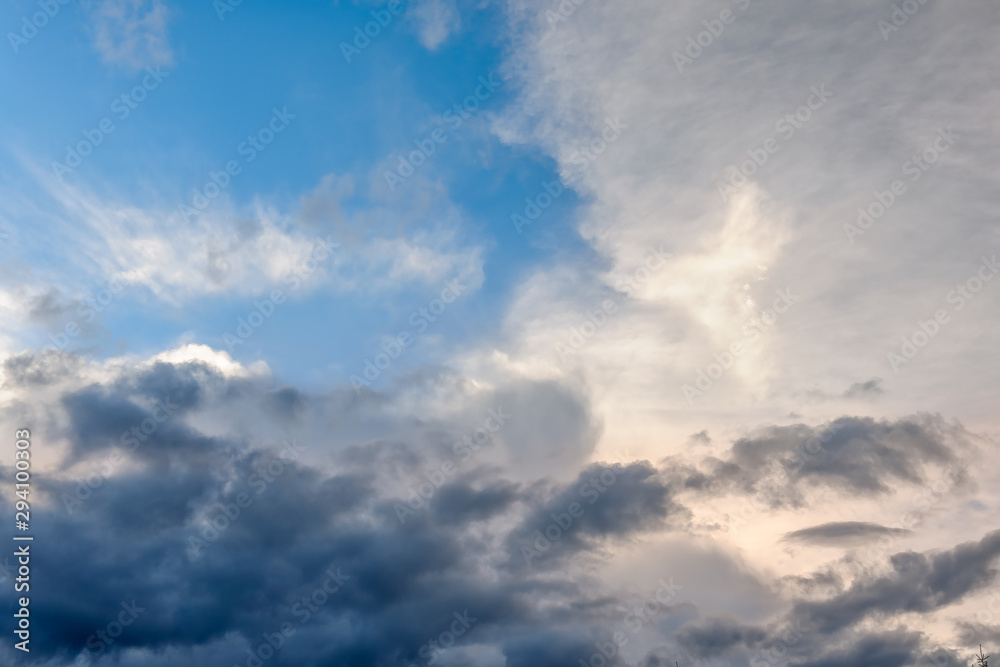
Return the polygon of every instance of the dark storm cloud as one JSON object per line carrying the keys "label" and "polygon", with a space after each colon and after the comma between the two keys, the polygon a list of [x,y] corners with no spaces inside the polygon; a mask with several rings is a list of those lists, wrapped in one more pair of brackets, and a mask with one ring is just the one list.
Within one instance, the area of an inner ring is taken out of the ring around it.
{"label": "dark storm cloud", "polygon": [[637,665],[637,667],[675,667],[679,664],[673,657],[665,657],[661,655],[652,654],[644,657]]}
{"label": "dark storm cloud", "polygon": [[435,519],[443,525],[459,525],[473,521],[484,520],[505,512],[515,502],[523,498],[517,485],[497,480],[493,480],[482,488],[477,488],[462,479],[442,487],[431,500],[430,507]]}
{"label": "dark storm cloud", "polygon": [[897,632],[865,636],[853,642],[848,648],[831,651],[817,658],[791,663],[795,667],[903,667],[909,665],[925,664],[929,665],[935,663],[920,661],[921,655],[920,647],[923,642],[922,634],[914,632],[898,631]]}
{"label": "dark storm cloud", "polygon": [[[353,619],[357,631],[341,632],[309,658],[291,650],[271,664],[374,664],[403,649],[414,659],[421,643],[447,629],[452,612],[475,608],[477,616],[501,622],[524,614],[517,590],[483,585],[470,571],[473,564],[454,534],[423,522],[401,527],[393,519],[358,520],[359,507],[373,498],[363,479],[329,476],[291,462],[265,486],[266,477],[252,478],[256,454],[234,464],[232,473],[152,475],[144,472],[107,481],[74,514],[44,513],[36,519],[37,540],[55,545],[37,558],[38,597],[47,601],[38,607],[39,645],[66,657],[83,647],[88,637],[110,620],[121,600],[134,600],[147,611],[118,641],[116,647],[198,645],[234,633],[252,641],[286,621],[296,622],[294,602],[314,589],[328,567],[340,567],[351,579],[316,615],[313,626],[330,629],[339,620]],[[202,520],[215,521],[218,529],[209,532]],[[253,504],[239,508],[241,493]]]}
{"label": "dark storm cloud", "polygon": [[[986,647],[1000,647],[1000,624],[994,623],[1000,616],[994,612],[989,614],[988,618],[994,621],[993,625],[976,622],[967,622],[963,621],[956,623],[956,628],[960,642],[966,646],[977,646],[981,644]],[[1000,601],[1000,591],[994,591],[994,600]],[[1000,609],[995,601],[993,607]],[[997,648],[991,648],[994,652]]]}
{"label": "dark storm cloud", "polygon": [[306,404],[306,399],[304,395],[294,387],[286,387],[267,393],[262,401],[263,405],[277,417],[284,421],[293,421],[300,415]]}
{"label": "dark storm cloud", "polygon": [[785,540],[821,544],[841,544],[887,536],[896,537],[909,534],[909,530],[888,527],[877,524],[862,522],[832,522],[787,533],[784,538]]}
{"label": "dark storm cloud", "polygon": [[[97,633],[115,619],[125,603],[144,610],[99,660],[131,667],[246,665],[249,653],[287,621],[297,631],[265,665],[386,665],[426,664],[432,647],[453,643],[463,651],[452,664],[473,664],[468,656],[490,649],[510,667],[573,665],[590,658],[621,624],[621,599],[595,588],[579,573],[603,554],[650,531],[685,529],[692,514],[676,499],[676,493],[701,493],[693,470],[676,463],[593,464],[564,479],[525,482],[484,458],[439,484],[425,506],[401,523],[393,506],[413,484],[439,468],[441,451],[433,443],[455,438],[482,423],[487,406],[511,411],[511,424],[545,416],[501,389],[453,424],[389,416],[384,398],[358,406],[352,392],[311,397],[296,389],[271,387],[266,379],[225,377],[204,363],[160,364],[130,370],[105,384],[94,383],[56,398],[71,446],[68,460],[84,468],[119,448],[122,434],[141,424],[155,425],[114,473],[101,479],[80,502],[65,503],[81,489],[78,479],[43,476],[38,483],[54,504],[32,509],[37,542],[46,544],[34,564],[38,651],[51,665],[67,665],[83,650],[96,660]],[[893,576],[856,582],[845,592],[832,577],[813,586],[792,614],[811,619],[820,631],[798,645],[820,660],[845,660],[823,638],[833,631],[837,646],[851,646],[853,627],[869,614],[929,610],[956,600],[989,580],[998,537],[938,555],[896,554]],[[694,605],[692,615],[663,653],[734,657],[758,651],[781,636],[781,630],[725,617],[700,618]],[[926,430],[846,418],[837,433],[855,430],[859,445],[830,440],[824,447],[868,452],[912,446],[916,460],[948,458]],[[211,436],[193,425],[226,410],[245,432],[245,424],[329,419],[342,427],[317,446],[309,436],[263,447],[216,426]],[[571,392],[548,384],[524,390],[538,401],[562,407],[552,413],[589,452],[594,426],[589,407]],[[774,438],[737,442],[730,459],[704,478],[704,487],[719,483],[719,474],[739,477],[756,468],[755,447],[767,449]],[[333,568],[349,579],[302,623],[305,605]],[[549,548],[527,563],[521,549],[554,525],[560,529]],[[796,540],[875,530],[848,524],[807,528]],[[362,421],[393,425],[392,436],[364,439]],[[448,635],[457,615],[471,620],[461,635]],[[158,422],[156,402],[170,400],[172,415]],[[894,659],[889,643],[870,654]],[[793,442],[820,430],[800,427]],[[530,426],[500,433],[520,437]],[[626,664],[616,655],[608,665]]]}
{"label": "dark storm cloud", "polygon": [[[975,542],[961,544],[948,551],[922,554],[906,552],[891,556],[892,574],[860,577],[846,590],[839,590],[839,581],[827,581],[836,592],[825,599],[816,600],[816,589],[807,592],[807,599],[799,599],[782,621],[778,619],[764,627],[729,618],[712,617],[693,620],[674,634],[679,647],[693,660],[724,656],[747,656],[751,664],[772,664],[781,661],[802,667],[937,665],[956,664],[957,654],[948,649],[929,643],[921,633],[903,630],[879,634],[865,634],[860,623],[874,613],[885,620],[903,614],[925,614],[961,601],[967,595],[982,589],[995,579],[997,572],[993,566],[1000,553],[1000,531],[996,531]],[[820,579],[831,580],[829,573],[820,573]],[[966,630],[979,629],[968,624]]]}
{"label": "dark storm cloud", "polygon": [[62,402],[70,421],[69,432],[72,436],[73,449],[78,456],[97,450],[119,445],[123,436],[128,434],[130,427],[139,426],[144,419],[153,417],[148,411],[132,402],[129,398],[108,392],[105,388],[93,385],[63,397]]}
{"label": "dark storm cloud", "polygon": [[117,389],[152,400],[164,400],[169,399],[183,411],[194,409],[200,405],[207,390],[213,388],[217,390],[226,385],[225,379],[216,371],[206,364],[194,362],[179,364],[156,362],[150,368],[139,371],[135,376],[123,379]]}
{"label": "dark storm cloud", "polygon": [[889,492],[898,482],[917,484],[926,481],[928,466],[959,465],[965,433],[960,428],[947,424],[939,417],[922,415],[893,422],[855,417],[842,417],[824,426],[815,428],[803,425],[769,427],[736,441],[725,458],[705,460],[710,478],[693,475],[691,485],[713,491],[725,490],[747,493],[760,493],[766,490],[772,505],[801,503],[801,487],[818,483],[869,495]]}
{"label": "dark storm cloud", "polygon": [[725,654],[729,649],[739,646],[750,648],[756,647],[768,637],[767,632],[760,628],[740,623],[737,619],[715,617],[684,626],[675,636],[681,647],[696,658],[709,658]]}
{"label": "dark storm cloud", "polygon": [[[38,658],[69,665],[78,653],[130,665],[160,665],[181,654],[184,665],[246,664],[247,652],[287,621],[298,631],[267,665],[425,665],[430,647],[457,622],[455,614],[476,619],[455,644],[469,648],[479,641],[507,650],[507,665],[575,664],[595,651],[590,636],[608,616],[614,599],[594,600],[591,592],[562,572],[542,579],[506,568],[496,548],[511,525],[525,525],[524,510],[535,506],[532,518],[541,517],[540,489],[505,479],[497,467],[477,466],[443,485],[426,508],[401,526],[391,504],[402,487],[389,490],[385,485],[417,476],[426,458],[412,442],[377,440],[323,453],[335,461],[325,469],[306,462],[309,447],[295,442],[264,448],[249,445],[242,437],[207,436],[187,419],[202,409],[246,409],[271,401],[308,406],[311,400],[243,378],[225,378],[204,364],[159,364],[126,372],[107,384],[92,384],[58,397],[71,447],[68,461],[86,466],[121,448],[121,436],[140,424],[154,426],[109,476],[97,476],[80,499],[81,481],[49,475],[39,480],[39,490],[53,499],[52,505],[32,509],[37,542],[50,545],[33,560],[33,596],[46,602],[34,608]],[[615,468],[615,482],[582,522],[578,539],[615,539],[660,523],[672,506],[665,484],[649,463]],[[350,579],[302,624],[302,598],[316,590],[332,567]],[[114,621],[124,604],[143,611],[111,645],[103,644],[96,633]],[[503,516],[508,527],[483,535],[478,522]],[[171,415],[159,422],[156,401],[169,401]],[[603,470],[597,466],[580,475],[580,485]],[[537,393],[539,397],[560,395],[548,385]],[[572,484],[555,492],[556,498],[574,491]],[[484,566],[496,575],[483,577]]]}
{"label": "dark storm cloud", "polygon": [[544,563],[549,566],[557,566],[560,560],[599,545],[603,538],[624,538],[635,532],[664,527],[668,519],[687,520],[689,512],[673,500],[669,483],[649,462],[637,462],[629,465],[593,465],[581,472],[575,481],[555,490],[548,499],[538,505],[508,537],[507,544],[513,568]]}
{"label": "dark storm cloud", "polygon": [[983,537],[980,541],[961,544],[948,551],[932,554],[905,552],[893,555],[890,560],[893,570],[890,574],[857,580],[845,591],[827,600],[798,602],[794,607],[793,615],[805,619],[807,623],[824,633],[831,633],[856,624],[872,613],[928,612],[956,602],[993,581],[997,573],[993,565],[1000,552],[1000,531],[995,531]]}
{"label": "dark storm cloud", "polygon": [[[530,636],[507,641],[504,645],[504,653],[507,657],[507,667],[535,667],[542,664],[548,667],[579,667],[581,659],[590,658],[596,651],[595,642],[582,636],[554,631],[540,631]],[[618,655],[603,663],[608,667],[615,667],[625,664]]]}
{"label": "dark storm cloud", "polygon": [[83,482],[53,482],[49,484],[63,507],[73,515],[85,504],[93,505],[93,511],[102,515],[118,529],[136,536],[156,534],[173,526],[180,525],[193,518],[196,508],[210,498],[215,485],[207,471],[195,467],[187,470],[175,469],[169,477],[148,475],[126,476],[117,476],[101,481],[102,489],[94,490],[90,489],[78,494]]}
{"label": "dark storm cloud", "polygon": [[189,461],[210,459],[220,444],[188,427],[180,418],[185,412],[185,406],[174,403],[169,396],[152,401],[148,407],[136,404],[131,396],[125,396],[94,385],[62,397],[62,404],[70,420],[69,435],[73,447],[67,463],[74,463],[89,455],[107,451],[114,447],[129,452],[134,458],[158,462],[162,471],[174,463],[174,453],[182,453]]}

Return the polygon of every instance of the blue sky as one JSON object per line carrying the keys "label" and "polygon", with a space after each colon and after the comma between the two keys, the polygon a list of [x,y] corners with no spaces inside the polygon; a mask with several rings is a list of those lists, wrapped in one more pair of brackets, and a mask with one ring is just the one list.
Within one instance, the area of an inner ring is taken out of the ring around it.
{"label": "blue sky", "polygon": [[[129,58],[103,65],[101,52],[94,50],[80,6],[68,4],[15,55],[0,76],[6,90],[20,90],[21,103],[4,107],[2,122],[9,128],[3,166],[11,175],[10,185],[38,195],[33,206],[46,211],[22,240],[38,248],[36,255],[19,259],[54,270],[62,260],[43,239],[59,232],[46,217],[63,213],[23,172],[26,163],[50,173],[67,160],[67,148],[101,135],[100,120],[109,119],[114,128],[63,181],[142,208],[190,205],[196,188],[201,189],[232,159],[243,165],[223,193],[232,225],[259,199],[280,210],[303,235],[340,235],[331,218],[301,220],[302,200],[329,174],[354,182],[340,204],[354,235],[373,237],[401,230],[412,237],[443,223],[456,234],[456,244],[481,250],[483,278],[475,300],[463,299],[449,315],[453,346],[486,338],[496,328],[514,284],[535,266],[559,253],[583,251],[570,226],[577,198],[572,192],[561,198],[540,223],[517,235],[507,211],[523,210],[523,197],[554,177],[554,162],[531,147],[505,145],[488,130],[490,121],[516,93],[516,83],[501,78],[502,48],[493,30],[499,9],[485,5],[461,16],[462,30],[430,50],[421,43],[423,24],[408,15],[396,16],[364,50],[345,58],[340,42],[354,43],[353,28],[372,21],[372,7],[303,2],[288,6],[242,4],[219,15],[210,5],[189,4],[170,8],[170,57],[161,54],[154,67]],[[242,362],[266,357],[286,380],[316,382],[349,369],[352,361],[376,348],[378,338],[404,329],[406,317],[440,290],[440,285],[397,285],[377,299],[320,290],[295,297],[250,343],[231,349]],[[130,287],[98,319],[108,335],[72,341],[99,354],[146,353],[181,339],[215,346],[252,307],[252,295],[200,295],[173,309],[150,299],[148,289]],[[440,127],[446,137],[413,178],[386,192],[384,173]],[[402,223],[389,222],[372,205],[407,207],[427,182],[435,185],[434,199]],[[245,140],[268,123],[275,108],[295,117],[257,156]],[[414,346],[400,370],[441,361],[440,352],[432,344]],[[500,86],[462,115],[442,116],[480,89],[480,77]],[[15,22],[26,7],[7,6],[7,23]],[[73,287],[98,291],[100,275]],[[44,326],[33,340],[44,340]],[[109,333],[128,330],[127,338]]]}

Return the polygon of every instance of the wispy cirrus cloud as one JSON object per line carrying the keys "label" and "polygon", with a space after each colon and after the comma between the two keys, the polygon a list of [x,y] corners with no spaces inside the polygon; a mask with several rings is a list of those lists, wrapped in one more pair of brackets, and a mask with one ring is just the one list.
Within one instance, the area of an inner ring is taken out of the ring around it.
{"label": "wispy cirrus cloud", "polygon": [[168,25],[170,18],[170,11],[164,0],[89,0],[83,5],[90,21],[90,29],[95,47],[105,63],[122,67],[129,70],[138,70],[148,66],[173,64],[173,50],[170,40]]}

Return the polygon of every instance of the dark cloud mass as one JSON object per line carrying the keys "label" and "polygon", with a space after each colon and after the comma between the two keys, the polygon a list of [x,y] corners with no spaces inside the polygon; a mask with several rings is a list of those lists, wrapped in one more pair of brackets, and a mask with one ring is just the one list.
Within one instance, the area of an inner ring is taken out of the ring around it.
{"label": "dark cloud mass", "polygon": [[862,637],[849,648],[832,651],[816,659],[790,663],[796,667],[903,667],[907,665],[915,665],[920,657],[919,648],[922,638],[920,634],[901,631],[895,633],[866,636]]}
{"label": "dark cloud mass", "polygon": [[899,536],[909,534],[908,530],[883,526],[877,524],[862,522],[834,522],[790,532],[785,536],[785,540],[818,543],[840,544],[864,540],[873,539],[883,536]]}
{"label": "dark cloud mass", "polygon": [[710,480],[695,476],[699,484],[716,492],[760,493],[765,490],[773,505],[802,503],[801,490],[817,483],[866,495],[887,494],[896,483],[919,484],[927,481],[931,468],[948,469],[961,480],[962,474],[961,452],[968,447],[968,433],[936,416],[919,415],[893,422],[868,418],[842,417],[820,427],[802,425],[769,427],[736,441],[724,458],[707,458],[705,465],[711,472]]}
{"label": "dark cloud mass", "polygon": [[767,632],[760,628],[742,624],[735,619],[711,618],[696,624],[685,626],[676,634],[679,645],[697,658],[708,658],[725,654],[731,648],[735,646],[755,647],[767,639]]}
{"label": "dark cloud mass", "polygon": [[[536,576],[495,550],[498,542],[544,519],[546,510],[577,497],[577,487],[607,468],[615,470],[611,493],[600,493],[579,525],[567,532],[566,545],[581,545],[591,540],[622,538],[660,524],[671,507],[668,490],[651,465],[597,466],[580,473],[578,481],[544,491],[505,479],[497,468],[477,466],[442,485],[427,505],[401,523],[393,506],[433,463],[404,441],[391,445],[378,440],[333,451],[337,462],[321,466],[276,445],[262,448],[248,444],[244,437],[207,436],[186,420],[200,409],[213,410],[242,403],[275,405],[290,418],[308,401],[298,390],[271,390],[244,379],[225,378],[205,364],[158,364],[66,393],[59,401],[69,442],[67,463],[79,464],[82,476],[38,482],[53,502],[36,515],[37,540],[53,545],[35,558],[35,583],[38,655],[64,665],[81,653],[98,662],[118,660],[137,665],[167,664],[165,655],[186,655],[186,665],[246,664],[246,647],[290,621],[298,632],[268,663],[272,665],[406,665],[427,660],[427,644],[451,628],[457,613],[477,619],[458,643],[466,651],[481,643],[503,649],[509,665],[572,664],[591,653],[591,625],[601,623],[601,602],[589,613],[576,615],[572,610],[594,596],[565,573]],[[132,602],[144,610],[128,630],[96,656],[94,634]],[[296,603],[322,585],[329,567],[348,576],[340,590],[300,625],[306,607]],[[145,422],[151,433],[139,429],[133,452],[121,447],[122,436]],[[79,481],[95,469],[109,472],[89,486]],[[169,418],[156,409],[157,400],[171,405]],[[523,529],[490,525],[496,517]],[[539,394],[559,393],[551,387],[541,387]]]}
{"label": "dark cloud mass", "polygon": [[995,531],[984,536],[980,541],[961,544],[951,550],[938,553],[924,554],[910,552],[898,553],[890,557],[892,571],[885,575],[860,578],[841,594],[820,602],[799,602],[792,613],[806,619],[821,632],[831,633],[857,623],[870,614],[901,611],[914,612],[927,612],[956,602],[991,583],[996,577],[995,561],[1000,554],[1000,531]]}
{"label": "dark cloud mass", "polygon": [[[32,563],[37,665],[91,664],[142,667],[173,665],[247,665],[253,652],[287,622],[294,631],[264,664],[305,666],[424,665],[434,655],[444,665],[576,666],[622,630],[629,594],[594,585],[588,571],[613,550],[665,531],[685,535],[694,515],[684,499],[697,500],[711,488],[749,486],[768,456],[779,456],[824,431],[803,426],[772,429],[734,443],[728,461],[716,461],[704,485],[683,484],[693,470],[680,464],[592,463],[561,479],[515,479],[493,461],[506,444],[501,437],[477,459],[443,466],[452,449],[420,446],[445,434],[462,434],[480,422],[482,405],[500,404],[523,419],[532,412],[501,391],[454,423],[405,419],[406,431],[397,431],[383,409],[391,397],[351,408],[367,417],[341,421],[348,436],[310,434],[297,426],[346,406],[343,395],[312,395],[249,377],[226,376],[206,363],[158,363],[121,372],[111,379],[67,390],[52,403],[53,425],[70,443],[64,464],[71,474],[41,477],[37,490],[49,500],[33,514],[39,550]],[[890,574],[857,579],[845,590],[833,574],[818,573],[809,597],[793,601],[787,619],[802,619],[811,630],[788,652],[803,665],[901,665],[913,663],[925,642],[915,635],[862,636],[858,624],[872,614],[927,612],[953,603],[993,582],[1000,532],[940,553],[895,553]],[[891,479],[919,479],[924,464],[956,460],[940,425],[931,418],[890,423],[844,417],[823,451],[791,479],[824,479],[874,493]],[[669,657],[743,664],[787,637],[784,617],[748,620],[699,609],[682,595],[643,623],[660,628],[655,645],[636,639],[630,658],[616,649],[606,664],[671,664]],[[787,538],[808,543],[894,533],[892,529],[868,523],[830,523],[796,531]],[[575,433],[587,433],[593,424],[587,405],[573,406],[571,393],[549,384],[533,388],[539,401],[555,396],[558,419],[576,421]],[[275,423],[280,434],[292,423],[302,436],[261,441],[242,426]],[[138,615],[112,644],[98,638],[126,607]],[[874,464],[860,472],[849,460],[861,452]],[[410,506],[421,483],[430,497]],[[123,447],[123,434],[135,434],[135,448]],[[13,659],[9,648],[0,648],[0,659]]]}

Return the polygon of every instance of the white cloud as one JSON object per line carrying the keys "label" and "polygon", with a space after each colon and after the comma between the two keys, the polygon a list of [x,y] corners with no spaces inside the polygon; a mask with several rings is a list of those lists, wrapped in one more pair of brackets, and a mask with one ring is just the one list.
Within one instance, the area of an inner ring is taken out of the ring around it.
{"label": "white cloud", "polygon": [[90,16],[94,45],[106,63],[119,65],[134,70],[149,66],[173,64],[173,54],[168,32],[169,12],[164,0],[91,0],[86,6]]}
{"label": "white cloud", "polygon": [[443,44],[450,35],[458,31],[461,26],[461,20],[455,0],[420,0],[410,10],[417,24],[420,41],[429,50],[435,50]]}
{"label": "white cloud", "polygon": [[[886,365],[886,352],[943,304],[947,291],[973,274],[995,235],[982,221],[1000,214],[984,178],[997,170],[978,146],[1000,147],[1000,128],[990,121],[997,93],[975,82],[986,73],[986,61],[969,46],[996,24],[977,8],[958,19],[939,6],[884,44],[875,24],[883,12],[861,2],[824,9],[751,3],[724,32],[682,75],[671,57],[719,13],[698,3],[589,2],[552,25],[542,4],[513,1],[510,18],[518,29],[506,68],[521,91],[518,101],[493,126],[502,141],[537,145],[578,178],[572,187],[586,195],[579,228],[602,262],[563,261],[540,269],[521,285],[508,311],[499,342],[454,360],[467,375],[486,382],[505,377],[555,378],[585,387],[604,426],[594,459],[671,456],[694,462],[710,452],[690,452],[689,436],[707,427],[725,447],[760,424],[818,423],[846,413],[895,418],[919,410],[940,411],[985,434],[998,432],[995,411],[982,401],[1000,381],[999,370],[982,367],[995,345],[983,334],[1000,315],[994,298],[967,303],[956,326],[941,334],[898,376]],[[692,501],[698,532],[747,557],[750,566],[767,576],[810,573],[845,552],[779,544],[782,534],[797,527],[854,519],[892,524],[921,501],[921,488],[879,502],[819,493],[808,511],[753,508],[755,518],[737,535],[722,533],[727,513],[740,512],[747,499],[739,493],[717,501]],[[901,174],[901,165],[946,125],[971,129],[967,145],[953,149],[855,246],[847,242],[842,226]],[[969,539],[972,531],[956,519],[972,501],[950,493],[941,497],[897,550],[924,550]],[[726,202],[716,188],[727,168],[777,134],[781,148]],[[742,342],[746,351],[703,397],[690,405],[681,390],[734,342]],[[776,122],[805,103],[813,87],[825,84],[835,95],[789,138],[776,132]],[[745,340],[741,325],[771,306],[777,291],[790,288],[797,303],[752,341]],[[635,274],[652,247],[673,254],[662,267],[623,294],[623,280]],[[879,402],[863,402],[843,397],[850,386],[873,377],[883,377]],[[593,144],[609,117],[628,125],[616,143]],[[555,348],[581,332],[583,344],[564,357]],[[995,492],[976,490],[976,507],[995,507]],[[943,613],[919,621],[941,639]],[[588,318],[610,297],[618,306],[614,313]],[[706,604],[716,611],[735,610],[728,596]],[[922,56],[931,44],[951,65]],[[963,31],[945,28],[958,20]]]}
{"label": "white cloud", "polygon": [[[255,295],[277,288],[306,292],[323,286],[334,291],[373,294],[407,288],[415,284],[435,286],[458,277],[477,289],[483,279],[481,249],[461,242],[455,235],[461,216],[452,208],[437,201],[440,223],[434,226],[412,230],[408,235],[394,238],[388,230],[367,230],[364,226],[368,218],[395,214],[391,208],[360,212],[350,223],[318,224],[328,210],[318,206],[318,193],[326,193],[330,181],[326,178],[310,196],[303,198],[302,208],[285,214],[258,199],[241,210],[222,198],[201,214],[183,216],[176,208],[144,207],[100,196],[82,186],[72,186],[34,168],[30,169],[60,209],[46,213],[64,239],[46,248],[51,256],[61,255],[96,284],[113,279],[144,287],[165,302],[178,306],[202,296],[224,294]],[[27,284],[27,291],[37,295],[53,284],[70,294],[80,290],[81,280],[66,283],[64,265],[57,275],[34,275]]]}
{"label": "white cloud", "polygon": [[[921,17],[884,41],[876,26],[884,11],[861,2],[806,9],[795,4],[734,3],[712,10],[697,2],[583,2],[565,20],[551,21],[549,4],[511,1],[512,45],[505,67],[519,85],[519,99],[494,126],[503,141],[539,145],[565,169],[580,175],[573,187],[587,196],[578,231],[609,265],[599,273],[573,266],[566,281],[562,270],[548,268],[525,285],[508,318],[508,340],[499,350],[512,368],[540,364],[545,341],[599,302],[594,281],[613,287],[637,267],[646,248],[663,246],[674,257],[562,371],[583,374],[604,397],[610,417],[605,440],[659,442],[660,428],[681,435],[699,430],[707,418],[734,429],[747,421],[745,409],[774,420],[795,411],[822,420],[845,406],[836,400],[804,406],[799,398],[810,389],[838,397],[855,382],[883,376],[885,393],[876,407],[851,405],[905,415],[918,406],[944,410],[979,428],[995,428],[992,413],[979,399],[1000,377],[976,362],[991,355],[992,344],[982,333],[1000,314],[996,300],[981,299],[961,312],[962,323],[941,334],[905,370],[893,375],[885,354],[941,305],[953,285],[971,276],[992,237],[981,222],[1000,213],[984,179],[997,171],[980,146],[1000,146],[1000,128],[990,120],[998,93],[979,84],[987,63],[964,32],[947,27],[956,22],[984,38],[996,19],[973,7],[959,18],[940,7],[923,7]],[[853,247],[842,228],[901,172],[902,164],[949,124],[971,138],[953,148]],[[739,326],[788,286],[801,299],[699,403],[690,407],[679,390],[722,349],[742,338]],[[740,192],[724,203],[716,184],[771,136],[780,146]],[[681,74],[673,58],[727,6],[736,18]],[[797,110],[821,84],[833,94],[790,138],[776,130],[776,121]],[[578,166],[610,117],[628,125],[618,140]],[[948,62],[925,56],[929,42]]]}
{"label": "white cloud", "polygon": [[146,361],[132,365],[139,369],[147,368],[159,362],[176,365],[187,363],[200,363],[208,366],[226,378],[266,378],[270,376],[270,371],[265,361],[258,360],[246,367],[235,361],[224,351],[214,349],[206,345],[198,344],[186,344],[179,347],[156,354]]}

